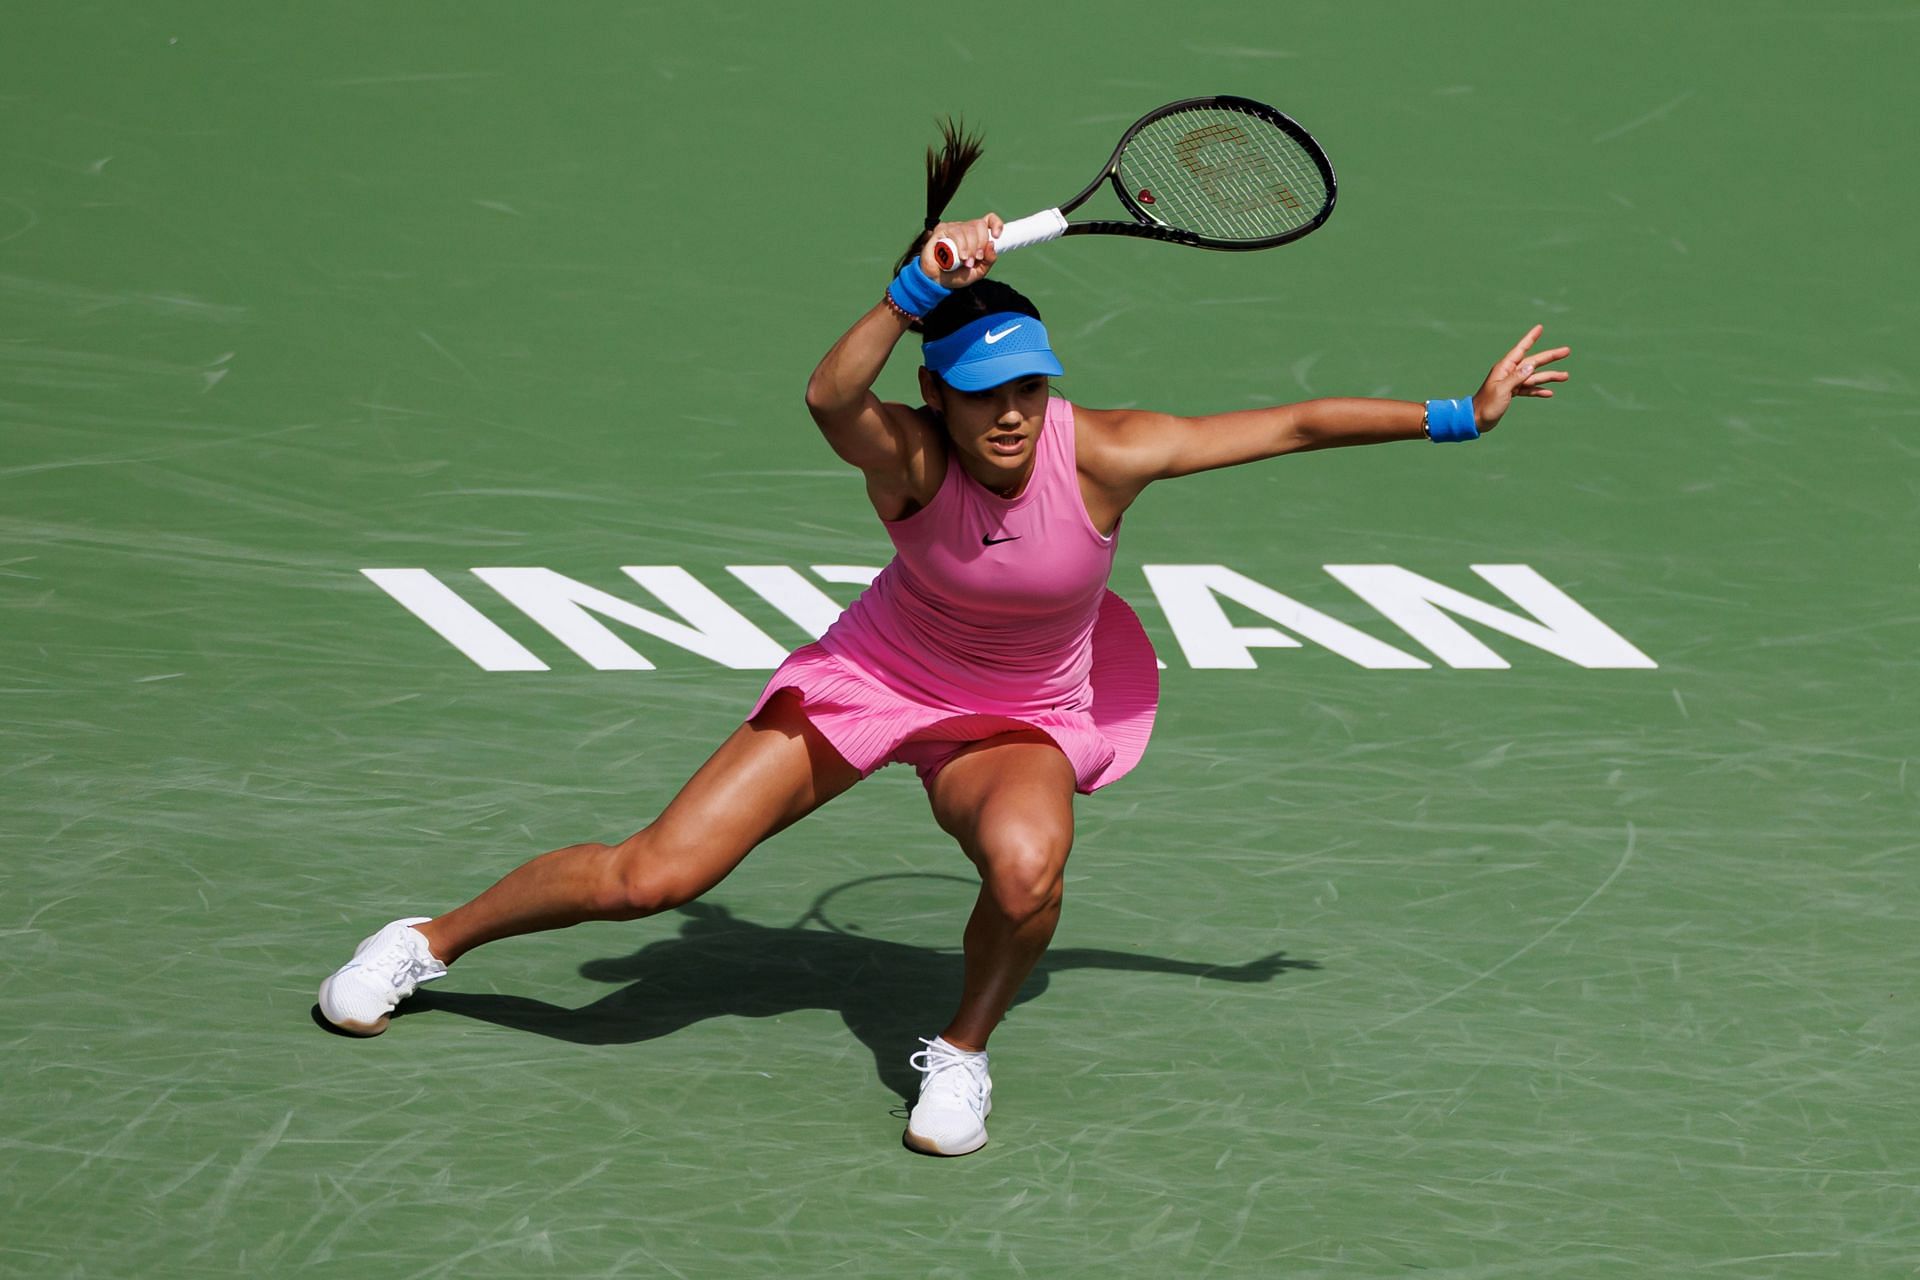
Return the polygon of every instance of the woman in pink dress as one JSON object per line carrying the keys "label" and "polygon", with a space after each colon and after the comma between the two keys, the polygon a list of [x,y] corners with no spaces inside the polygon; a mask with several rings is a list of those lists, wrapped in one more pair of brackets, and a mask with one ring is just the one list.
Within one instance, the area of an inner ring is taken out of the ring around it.
{"label": "woman in pink dress", "polygon": [[[989,276],[1000,218],[938,221],[979,147],[949,132],[943,154],[930,161],[927,223],[883,295],[824,356],[807,386],[807,408],[834,453],[862,474],[868,498],[896,548],[895,558],[819,641],[796,650],[773,675],[750,714],[650,825],[619,844],[581,843],[533,858],[469,903],[437,917],[396,920],[372,936],[320,987],[319,1009],[335,1027],[364,1036],[383,1031],[396,1004],[476,945],[591,920],[642,918],[688,903],[716,885],[758,844],[890,762],[916,768],[936,819],[978,869],[982,889],[965,928],[963,993],[950,1021],[911,1058],[922,1082],[904,1137],[909,1148],[960,1156],[984,1146],[991,1093],[986,1044],[1050,941],[1061,910],[1064,866],[1072,843],[1074,797],[1111,784],[1141,759],[1157,706],[1157,662],[1137,619],[1106,586],[1124,512],[1151,482],[1311,449],[1402,440],[1465,440],[1495,427],[1515,396],[1550,397],[1566,347],[1531,353],[1537,326],[1503,357],[1471,400],[1328,399],[1199,418],[1077,407],[1050,394],[1049,377],[1064,372],[1035,305]],[[871,388],[898,344],[912,331],[921,337],[923,406],[881,402]],[[941,272],[929,246],[943,236],[957,245],[959,261]]]}

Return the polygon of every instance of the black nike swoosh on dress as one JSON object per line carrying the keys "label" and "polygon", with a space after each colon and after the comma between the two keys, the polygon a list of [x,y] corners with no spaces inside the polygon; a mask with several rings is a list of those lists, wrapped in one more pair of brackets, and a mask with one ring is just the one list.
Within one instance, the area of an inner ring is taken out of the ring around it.
{"label": "black nike swoosh on dress", "polygon": [[1018,540],[1022,535],[1014,535],[1006,537],[995,538],[984,535],[982,537],[982,546],[989,546],[1001,543]]}

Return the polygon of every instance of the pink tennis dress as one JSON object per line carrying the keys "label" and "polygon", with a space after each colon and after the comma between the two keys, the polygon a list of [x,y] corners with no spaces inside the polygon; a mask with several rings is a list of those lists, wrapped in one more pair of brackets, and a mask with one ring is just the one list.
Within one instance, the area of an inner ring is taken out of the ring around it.
{"label": "pink tennis dress", "polygon": [[1020,495],[1004,500],[979,484],[953,459],[932,502],[910,516],[885,524],[897,555],[818,641],[795,650],[771,677],[748,719],[784,688],[799,691],[807,718],[863,776],[890,762],[912,763],[925,783],[968,743],[1026,727],[1046,733],[1071,761],[1079,792],[1090,793],[1132,770],[1145,750],[1157,709],[1158,671],[1153,648],[1130,607],[1106,587],[1118,539],[1094,529],[1078,488],[1072,405],[1056,397],[1048,405],[1031,475]]}

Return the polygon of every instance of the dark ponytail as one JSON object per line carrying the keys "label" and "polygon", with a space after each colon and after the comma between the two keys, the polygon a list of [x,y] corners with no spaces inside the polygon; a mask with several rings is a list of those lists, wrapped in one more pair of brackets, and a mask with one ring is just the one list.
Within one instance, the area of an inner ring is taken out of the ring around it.
{"label": "dark ponytail", "polygon": [[933,230],[956,193],[966,173],[982,153],[982,138],[977,134],[967,135],[963,124],[950,118],[939,121],[943,144],[937,153],[931,146],[926,153],[926,215],[923,229],[915,238],[907,251],[896,264],[895,271],[920,254]]}
{"label": "dark ponytail", "polygon": [[[895,272],[918,257],[971,166],[982,155],[982,138],[966,133],[962,124],[949,118],[939,122],[943,141],[938,154],[931,146],[926,153],[927,192],[925,225],[896,265]],[[997,280],[982,280],[950,294],[922,319],[909,325],[910,330],[921,334],[924,341],[935,341],[986,315],[1012,312],[1041,318],[1037,307],[1022,294]]]}

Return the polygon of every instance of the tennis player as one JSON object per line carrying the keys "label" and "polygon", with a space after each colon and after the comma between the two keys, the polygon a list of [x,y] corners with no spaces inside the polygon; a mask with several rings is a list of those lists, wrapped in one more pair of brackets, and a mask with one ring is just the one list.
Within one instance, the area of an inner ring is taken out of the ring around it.
{"label": "tennis player", "polygon": [[[319,1009],[335,1027],[362,1036],[383,1032],[396,1005],[477,945],[528,932],[653,915],[694,900],[724,879],[756,845],[893,761],[916,768],[937,821],[978,869],[982,888],[964,932],[964,987],[952,1018],[910,1058],[922,1082],[904,1137],[914,1151],[961,1156],[984,1146],[991,1096],[987,1042],[1054,934],[1074,827],[1074,798],[1113,783],[1141,759],[1157,708],[1157,660],[1133,612],[1106,588],[1123,514],[1152,482],[1308,450],[1403,440],[1465,441],[1496,427],[1516,396],[1550,398],[1568,348],[1533,351],[1538,325],[1505,354],[1472,398],[1420,402],[1334,398],[1196,418],[1075,406],[1051,394],[1049,378],[1064,372],[1037,307],[990,275],[1000,218],[938,221],[980,148],[949,129],[943,152],[930,153],[926,225],[880,300],[835,343],[812,374],[805,401],[830,448],[863,476],[868,497],[897,555],[821,638],[789,655],[746,718],[650,825],[619,844],[579,843],[532,859],[470,902],[440,916],[398,919],[367,939],[319,989]],[[871,389],[899,342],[919,332],[921,407],[881,402]],[[942,272],[929,245],[941,236],[954,242],[959,260]]]}

